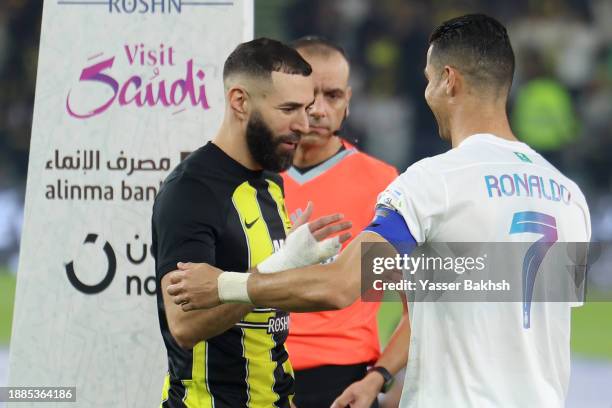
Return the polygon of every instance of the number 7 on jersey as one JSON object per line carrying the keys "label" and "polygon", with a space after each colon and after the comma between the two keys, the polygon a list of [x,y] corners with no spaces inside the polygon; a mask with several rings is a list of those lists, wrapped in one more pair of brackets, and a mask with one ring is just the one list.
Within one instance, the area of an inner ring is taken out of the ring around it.
{"label": "number 7 on jersey", "polygon": [[543,213],[531,211],[515,212],[509,232],[510,234],[527,233],[533,233],[540,234],[543,236],[529,247],[524,258],[522,270],[523,300],[523,327],[526,329],[530,328],[530,313],[533,290],[537,273],[542,262],[547,252],[558,239],[556,221],[554,217]]}

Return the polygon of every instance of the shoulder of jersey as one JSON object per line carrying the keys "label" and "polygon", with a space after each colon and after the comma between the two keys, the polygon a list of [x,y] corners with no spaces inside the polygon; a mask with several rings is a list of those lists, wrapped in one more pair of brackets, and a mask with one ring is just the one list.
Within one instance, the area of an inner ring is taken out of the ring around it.
{"label": "shoulder of jersey", "polygon": [[214,190],[211,183],[216,178],[223,177],[223,172],[209,160],[204,160],[211,154],[204,149],[201,148],[193,152],[177,165],[166,178],[159,193],[163,191],[167,193],[176,194],[185,191],[200,191],[201,189]]}
{"label": "shoulder of jersey", "polygon": [[[269,171],[264,171],[263,175],[265,179],[269,179],[277,184],[282,187],[284,182],[283,176],[281,174]],[[281,173],[285,175],[286,172]]]}
{"label": "shoulder of jersey", "polygon": [[541,161],[550,167],[550,168],[559,173],[559,175],[565,179],[568,184],[572,187],[573,191],[577,192],[582,200],[586,202],[586,199],[581,189],[578,184],[555,166],[547,160],[539,153],[534,150],[534,152]]}
{"label": "shoulder of jersey", "polygon": [[579,185],[574,181],[568,177],[561,173],[573,190],[578,196],[580,204],[588,208],[588,203],[584,194]]}
{"label": "shoulder of jersey", "polygon": [[171,200],[176,200],[177,196],[184,197],[186,194],[189,198],[189,201],[196,201],[205,197],[210,199],[211,195],[214,190],[207,180],[205,180],[191,176],[183,170],[172,174],[164,181],[157,197],[165,196]]}
{"label": "shoulder of jersey", "polygon": [[448,151],[434,156],[424,158],[417,161],[411,164],[405,171],[420,169],[425,170],[432,173],[439,173],[448,168],[451,168],[462,163],[461,157],[455,154],[452,149]]}

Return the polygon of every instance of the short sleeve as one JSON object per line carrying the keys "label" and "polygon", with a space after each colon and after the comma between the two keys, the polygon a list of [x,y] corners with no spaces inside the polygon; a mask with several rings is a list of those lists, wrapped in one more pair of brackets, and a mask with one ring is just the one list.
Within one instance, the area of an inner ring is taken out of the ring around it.
{"label": "short sleeve", "polygon": [[182,178],[174,180],[163,189],[156,199],[152,215],[153,253],[156,263],[156,275],[159,282],[165,274],[176,269],[177,262],[204,262],[215,265],[215,243],[220,228],[221,216],[220,204],[215,200],[211,190],[198,181]]}
{"label": "short sleeve", "polygon": [[[574,238],[573,241],[578,242],[583,242],[587,243],[591,242],[592,236],[592,229],[590,211],[585,197],[579,186],[572,182],[573,186],[572,192],[574,197],[573,201],[578,207],[584,218],[584,230],[577,233],[578,238]],[[585,275],[574,278],[577,286],[575,287],[576,293],[576,300],[569,303],[571,307],[579,307],[583,306],[586,298],[586,288]],[[593,260],[588,258],[588,250],[586,251],[587,258],[580,260],[580,264],[592,265]],[[575,223],[572,228],[580,228],[581,223]],[[577,266],[577,270],[581,270],[581,268]],[[586,247],[589,248],[588,243]]]}
{"label": "short sleeve", "polygon": [[390,208],[398,212],[404,219],[412,235],[419,245],[429,240],[440,226],[441,221],[444,217],[447,206],[446,189],[445,182],[442,176],[426,169],[420,162],[411,166],[399,176],[378,196],[377,205]]}

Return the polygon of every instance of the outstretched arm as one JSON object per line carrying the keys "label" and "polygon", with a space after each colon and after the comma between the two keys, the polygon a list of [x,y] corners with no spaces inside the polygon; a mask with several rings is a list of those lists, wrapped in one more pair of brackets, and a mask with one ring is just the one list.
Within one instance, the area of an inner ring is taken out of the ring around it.
{"label": "outstretched arm", "polygon": [[339,255],[335,262],[322,265],[320,264],[291,270],[275,274],[252,274],[248,280],[248,294],[253,304],[277,308],[288,311],[314,311],[339,309],[349,306],[359,297],[361,290],[361,244],[365,242],[387,242],[377,234],[366,231],[357,236]]}
{"label": "outstretched arm", "polygon": [[[375,251],[377,257],[392,257],[399,254],[410,254],[417,244],[401,215],[393,210],[385,207],[378,207],[376,215],[370,226],[349,244],[333,263],[299,268],[264,276],[258,273],[248,274],[222,271],[207,264],[179,264],[180,271],[172,273],[171,284],[166,290],[176,304],[180,304],[184,311],[213,307],[223,303],[246,303],[269,307],[274,307],[289,311],[305,311],[339,309],[350,305],[359,295],[361,287],[361,257],[368,258],[370,253],[362,254],[362,243],[386,243],[386,246],[377,245]],[[371,282],[362,282],[369,288]],[[370,273],[363,275],[369,278],[373,277]]]}
{"label": "outstretched arm", "polygon": [[[334,262],[322,265],[321,264],[270,274],[253,273],[248,275],[240,274],[230,275],[226,273],[218,283],[218,279],[222,271],[207,264],[180,264],[178,272],[173,272],[170,279],[172,284],[166,289],[173,298],[174,303],[179,304],[186,311],[217,306],[223,302],[219,295],[219,285],[225,285],[243,289],[246,298],[244,302],[266,307],[273,307],[288,311],[306,311],[339,309],[350,305],[359,297],[361,286],[360,264],[361,260],[361,243],[386,242],[380,235],[366,231],[357,236],[340,254]],[[241,279],[242,282],[228,281],[227,277]]]}

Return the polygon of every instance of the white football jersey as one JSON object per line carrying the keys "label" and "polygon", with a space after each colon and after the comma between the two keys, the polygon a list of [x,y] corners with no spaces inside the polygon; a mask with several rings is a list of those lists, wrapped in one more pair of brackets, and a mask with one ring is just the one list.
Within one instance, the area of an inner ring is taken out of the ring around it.
{"label": "white football jersey", "polygon": [[[568,386],[570,366],[570,324],[571,310],[569,302],[532,303],[530,311],[532,324],[527,329],[524,325],[524,310],[522,302],[430,302],[415,302],[410,304],[411,338],[403,392],[400,407],[421,408],[460,407],[563,407]],[[476,134],[467,138],[457,147],[443,154],[422,160],[412,165],[379,195],[379,204],[393,208],[402,215],[417,242],[532,242],[543,237],[524,226],[537,224],[559,242],[589,242],[591,234],[590,217],[586,201],[579,187],[524,143],[510,141],[488,134]],[[515,259],[515,264],[521,266],[524,259]]]}

